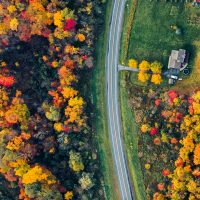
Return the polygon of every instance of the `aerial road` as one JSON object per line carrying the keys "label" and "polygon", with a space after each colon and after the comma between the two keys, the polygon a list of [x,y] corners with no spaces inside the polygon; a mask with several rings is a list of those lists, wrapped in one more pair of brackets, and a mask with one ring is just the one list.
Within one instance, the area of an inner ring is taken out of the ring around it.
{"label": "aerial road", "polygon": [[120,43],[121,31],[122,27],[123,19],[125,4],[125,0],[114,0],[112,13],[111,16],[110,29],[108,42],[108,46],[106,56],[106,94],[108,121],[110,141],[111,141],[111,148],[118,180],[118,184],[122,200],[133,200],[134,198],[133,191],[130,183],[125,152],[122,139],[121,120],[121,116],[119,111],[118,94],[119,87],[118,80],[118,66]]}

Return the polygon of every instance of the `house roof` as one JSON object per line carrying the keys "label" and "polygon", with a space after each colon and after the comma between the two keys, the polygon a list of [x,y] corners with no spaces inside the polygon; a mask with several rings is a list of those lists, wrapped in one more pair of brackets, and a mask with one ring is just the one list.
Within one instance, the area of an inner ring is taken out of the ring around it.
{"label": "house roof", "polygon": [[186,50],[182,49],[179,49],[178,56],[178,61],[179,61],[183,63],[185,59],[186,55]]}
{"label": "house roof", "polygon": [[169,70],[171,68],[180,69],[182,65],[184,62],[186,55],[186,50],[182,49],[177,50],[179,51],[175,50],[172,50],[171,54],[169,58],[168,66]]}
{"label": "house roof", "polygon": [[175,50],[173,50],[172,49],[171,54],[172,59],[177,60],[179,51]]}
{"label": "house roof", "polygon": [[169,70],[171,68],[180,69],[181,67],[181,62],[178,62],[175,58],[174,60],[173,56],[170,56],[169,59],[168,66]]}

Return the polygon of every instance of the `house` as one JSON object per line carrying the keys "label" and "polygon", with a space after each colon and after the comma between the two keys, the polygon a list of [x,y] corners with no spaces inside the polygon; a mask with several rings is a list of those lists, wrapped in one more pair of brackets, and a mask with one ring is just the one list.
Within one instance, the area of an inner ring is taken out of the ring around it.
{"label": "house", "polygon": [[168,65],[168,71],[167,71],[163,74],[169,78],[169,84],[173,84],[175,81],[179,80],[179,73],[185,69],[188,65],[188,61],[189,55],[184,49],[181,49],[177,50],[172,50],[169,58]]}
{"label": "house", "polygon": [[186,67],[187,67],[188,61],[186,50],[182,49],[178,49],[180,50],[172,50],[171,54],[169,58],[168,67],[168,69],[177,69],[181,71]]}

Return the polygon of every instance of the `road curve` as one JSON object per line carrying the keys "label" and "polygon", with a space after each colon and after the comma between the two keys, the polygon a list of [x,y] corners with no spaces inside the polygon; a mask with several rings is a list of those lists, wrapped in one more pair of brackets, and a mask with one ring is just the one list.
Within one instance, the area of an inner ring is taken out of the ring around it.
{"label": "road curve", "polygon": [[110,141],[111,141],[112,153],[115,165],[118,181],[119,188],[122,200],[134,200],[131,186],[129,178],[129,175],[126,163],[126,158],[123,144],[122,140],[121,127],[121,116],[119,111],[118,94],[118,64],[120,44],[121,33],[125,4],[125,0],[114,0],[112,14],[111,13],[110,29],[108,41],[108,46],[106,56],[106,87],[108,121]]}

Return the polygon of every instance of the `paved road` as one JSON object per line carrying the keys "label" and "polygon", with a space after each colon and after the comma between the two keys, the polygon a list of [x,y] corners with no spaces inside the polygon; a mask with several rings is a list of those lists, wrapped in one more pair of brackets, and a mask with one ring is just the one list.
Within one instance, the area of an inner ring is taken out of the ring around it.
{"label": "paved road", "polygon": [[109,40],[106,58],[106,71],[107,91],[106,89],[107,95],[107,106],[108,120],[110,139],[112,148],[112,152],[115,164],[116,174],[117,172],[118,183],[122,200],[131,200],[135,198],[133,198],[131,185],[129,179],[129,174],[127,169],[126,158],[122,140],[121,127],[121,121],[119,112],[118,95],[118,63],[120,43],[121,31],[123,20],[124,8],[125,4],[125,0],[114,0],[111,20],[110,27]]}
{"label": "paved road", "polygon": [[137,68],[133,68],[126,66],[118,65],[118,70],[121,71],[123,70],[128,71],[137,72],[140,70]]}

